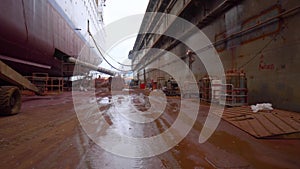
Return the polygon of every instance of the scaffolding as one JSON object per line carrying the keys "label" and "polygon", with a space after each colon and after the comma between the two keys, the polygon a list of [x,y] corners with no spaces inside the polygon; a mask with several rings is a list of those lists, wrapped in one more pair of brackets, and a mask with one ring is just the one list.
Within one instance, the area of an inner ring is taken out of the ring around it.
{"label": "scaffolding", "polygon": [[199,82],[200,94],[199,92],[201,101],[209,102],[218,103],[220,98],[221,87],[222,81],[216,78],[211,78],[207,75],[203,77]]}
{"label": "scaffolding", "polygon": [[212,78],[207,75],[206,75],[199,81],[200,93],[200,100],[205,102],[218,103],[222,105],[229,106],[240,106],[247,105],[248,101],[247,79],[245,73],[242,71],[230,70],[225,73],[226,82],[224,84],[220,79],[214,78]]}
{"label": "scaffolding", "polygon": [[201,101],[210,102],[211,100],[212,95],[211,90],[211,80],[207,75],[205,76],[199,81],[200,91],[200,99]]}
{"label": "scaffolding", "polygon": [[248,101],[248,100],[247,79],[245,73],[242,71],[228,71],[226,74],[226,84],[221,84],[221,89],[219,102],[221,105],[232,106],[240,106],[247,105]]}
{"label": "scaffolding", "polygon": [[50,77],[49,78],[48,73],[33,73],[32,76],[27,76],[26,78],[32,82],[30,83],[32,83],[39,89],[42,94],[58,94],[63,92],[64,84],[64,79],[61,77]]}

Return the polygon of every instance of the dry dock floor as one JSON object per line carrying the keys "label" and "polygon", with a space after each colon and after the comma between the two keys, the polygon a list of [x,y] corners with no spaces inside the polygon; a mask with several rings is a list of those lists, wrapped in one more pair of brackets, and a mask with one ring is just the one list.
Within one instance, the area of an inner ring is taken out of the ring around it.
{"label": "dry dock floor", "polygon": [[[190,169],[210,168],[299,168],[300,164],[300,139],[285,139],[281,138],[263,139],[259,139],[233,125],[229,122],[223,119],[214,133],[204,144],[198,144],[199,134],[206,119],[209,106],[205,105],[201,105],[196,122],[189,134],[176,146],[166,152],[156,156],[147,158],[128,158],[117,156],[106,151],[92,141],[83,130],[74,111],[74,106],[71,92],[65,92],[65,93],[53,96],[25,98],[23,103],[22,112],[15,116],[0,116],[0,169],[18,168],[22,169],[33,168],[38,169],[53,168],[60,168],[64,169],[73,168],[117,169],[122,168],[192,168]],[[114,112],[113,106],[102,106],[98,110],[111,113],[105,113],[105,120],[116,130],[132,136],[151,136],[157,134],[171,126],[178,114],[179,98],[170,98],[164,113],[151,125],[146,125],[136,124],[132,122],[122,122]],[[99,97],[105,98],[105,93],[97,95]],[[229,113],[225,113],[226,118],[230,118]],[[85,94],[78,92],[78,95]],[[299,129],[299,126],[293,129]]]}

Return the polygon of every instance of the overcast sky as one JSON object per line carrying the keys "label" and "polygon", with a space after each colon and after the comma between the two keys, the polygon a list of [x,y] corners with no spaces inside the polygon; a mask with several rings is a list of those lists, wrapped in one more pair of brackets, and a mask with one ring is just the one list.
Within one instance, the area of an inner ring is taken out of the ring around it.
{"label": "overcast sky", "polygon": [[[104,20],[104,24],[107,25],[115,21],[124,17],[137,14],[141,14],[145,13],[149,0],[106,0],[106,5],[104,8],[104,15],[103,13]],[[109,50],[109,55],[113,57],[116,61],[117,60],[122,63],[129,64],[130,60],[126,59],[128,58],[128,53],[133,47],[135,40],[136,37],[132,38],[130,38],[124,41],[110,51]],[[109,65],[103,61],[101,65],[99,66],[111,69]],[[110,60],[111,64],[112,64],[116,67],[120,67],[121,66],[114,61]]]}

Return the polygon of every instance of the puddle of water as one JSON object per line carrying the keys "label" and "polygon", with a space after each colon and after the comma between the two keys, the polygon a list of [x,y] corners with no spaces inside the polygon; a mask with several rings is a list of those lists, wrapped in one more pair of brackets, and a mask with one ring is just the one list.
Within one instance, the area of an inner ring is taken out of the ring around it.
{"label": "puddle of water", "polygon": [[108,105],[112,104],[112,98],[106,97],[101,98],[97,99],[98,104],[102,106]]}

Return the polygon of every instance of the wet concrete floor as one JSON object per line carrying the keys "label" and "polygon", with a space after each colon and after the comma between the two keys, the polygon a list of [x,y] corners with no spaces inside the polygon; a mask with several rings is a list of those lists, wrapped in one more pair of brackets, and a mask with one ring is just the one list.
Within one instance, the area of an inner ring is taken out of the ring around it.
{"label": "wet concrete floor", "polygon": [[[130,168],[189,168],[193,169],[208,168],[300,168],[300,140],[294,139],[256,139],[241,130],[222,120],[213,135],[203,145],[198,142],[200,132],[207,116],[209,106],[201,105],[196,121],[189,133],[182,141],[165,152],[154,156],[142,158],[130,158],[110,153],[115,150],[111,147],[105,148],[96,144],[98,140],[92,140],[88,135],[93,135],[83,128],[79,121],[81,116],[89,115],[90,119],[95,120],[91,113],[91,108],[90,104],[97,105],[97,112],[102,118],[106,125],[100,125],[93,128],[99,135],[100,142],[106,139],[105,135],[110,132],[117,132],[122,135],[137,138],[148,138],[159,135],[172,126],[178,116],[180,108],[180,97],[174,97],[163,100],[157,100],[157,105],[166,101],[166,107],[162,106],[163,112],[146,114],[147,110],[152,111],[147,96],[136,94],[128,96],[119,95],[115,97],[109,97],[104,93],[98,93],[96,97],[87,98],[85,92],[79,92],[75,94],[78,100],[85,99],[79,104],[74,104],[71,92],[67,92],[60,95],[37,98],[24,98],[22,112],[17,115],[0,117],[0,168],[77,168],[109,169]],[[134,155],[139,149],[140,144],[135,147],[122,147],[125,153]],[[144,123],[134,121],[131,111],[140,113],[137,120],[142,118]],[[75,109],[86,114],[75,113]],[[138,152],[137,154],[147,154],[149,152]],[[158,148],[163,148],[160,144],[156,144]],[[103,143],[109,145],[109,141]],[[158,150],[154,148],[153,153]]]}

